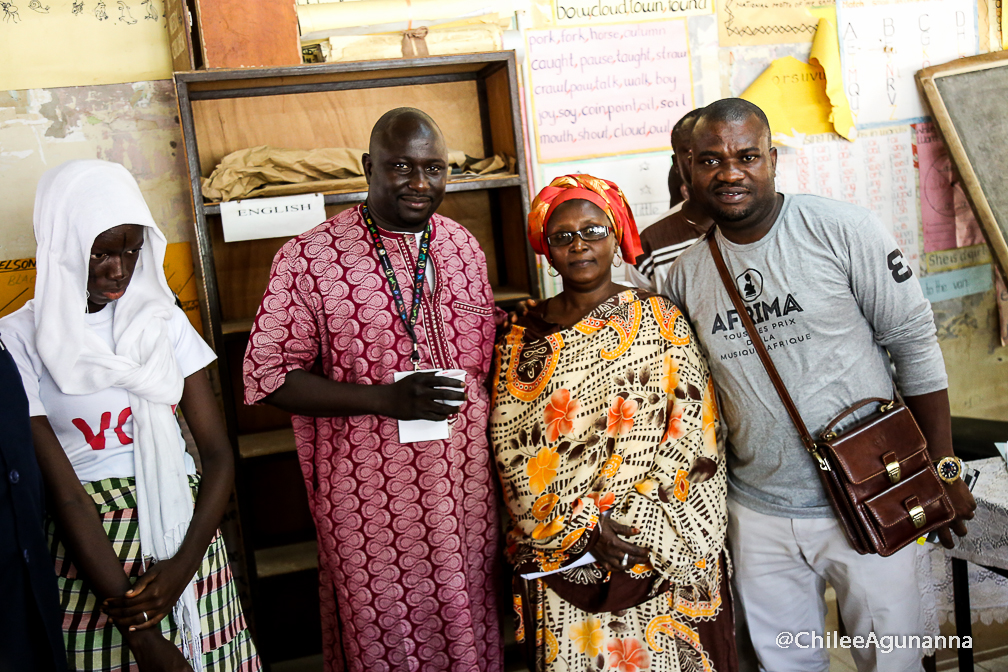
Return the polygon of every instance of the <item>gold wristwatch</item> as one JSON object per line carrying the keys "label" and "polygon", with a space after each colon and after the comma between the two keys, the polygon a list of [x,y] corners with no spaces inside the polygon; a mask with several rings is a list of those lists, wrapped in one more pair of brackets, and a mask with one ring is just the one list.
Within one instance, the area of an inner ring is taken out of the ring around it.
{"label": "gold wristwatch", "polygon": [[946,483],[952,484],[961,478],[963,470],[962,461],[956,457],[944,457],[938,460],[934,460],[935,467],[939,478]]}

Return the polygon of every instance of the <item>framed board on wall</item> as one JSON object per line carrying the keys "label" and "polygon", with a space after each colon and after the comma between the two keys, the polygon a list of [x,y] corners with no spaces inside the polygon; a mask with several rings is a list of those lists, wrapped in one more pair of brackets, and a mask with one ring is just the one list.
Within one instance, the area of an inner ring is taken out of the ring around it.
{"label": "framed board on wall", "polygon": [[1008,170],[1008,104],[1008,52],[995,52],[961,59],[941,65],[925,68],[917,73],[916,79],[944,139],[969,201],[979,222],[1003,277],[1008,273],[1008,184],[1004,177]]}

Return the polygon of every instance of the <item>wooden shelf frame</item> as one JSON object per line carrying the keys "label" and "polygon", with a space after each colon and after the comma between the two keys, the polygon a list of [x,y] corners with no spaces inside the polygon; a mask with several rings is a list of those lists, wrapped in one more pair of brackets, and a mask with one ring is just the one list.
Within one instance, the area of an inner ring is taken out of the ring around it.
{"label": "wooden shelf frame", "polygon": [[268,578],[301,571],[316,569],[318,565],[317,551],[317,541],[310,541],[263,549],[255,550],[257,574],[258,579]]}
{"label": "wooden shelf frame", "polygon": [[[521,178],[517,175],[497,176],[473,176],[468,179],[461,179],[447,182],[446,193],[458,193],[477,190],[496,189],[521,186]],[[353,191],[351,192],[338,192],[324,193],[324,205],[334,205],[363,203],[367,196],[367,191]],[[204,214],[209,215],[219,215],[221,205],[218,201],[213,203],[204,203]],[[250,200],[256,197],[250,195]]]}
{"label": "wooden shelf frame", "polygon": [[243,459],[247,459],[291,452],[296,452],[296,447],[294,433],[292,428],[286,428],[271,431],[239,435],[238,440],[238,448],[239,454]]}
{"label": "wooden shelf frame", "polygon": [[[530,204],[521,111],[517,95],[511,95],[510,110],[489,109],[486,93],[486,79],[506,69],[509,90],[514,93],[518,92],[517,67],[513,51],[489,53],[349,63],[337,63],[275,68],[245,68],[238,70],[199,71],[175,73],[175,80],[196,224],[199,284],[208,310],[211,343],[217,351],[223,337],[220,298],[213,248],[207,217],[220,215],[220,204],[203,202],[201,183],[205,166],[201,160],[193,103],[201,101],[308,94],[324,91],[344,91],[467,81],[474,81],[478,87],[485,156],[492,155],[491,127],[503,113],[509,115],[517,175],[451,181],[446,190],[448,194],[511,188],[520,189],[522,215],[527,216]],[[528,296],[539,296],[535,256],[525,243]],[[327,206],[363,202],[367,192],[325,194]]]}

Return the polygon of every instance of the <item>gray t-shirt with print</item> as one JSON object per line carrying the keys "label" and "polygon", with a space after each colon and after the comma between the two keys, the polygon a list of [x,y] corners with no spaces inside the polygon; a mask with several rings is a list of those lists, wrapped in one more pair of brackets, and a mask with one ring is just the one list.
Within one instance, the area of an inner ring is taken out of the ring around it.
{"label": "gray t-shirt with print", "polygon": [[[732,244],[717,231],[717,242],[772,359],[807,426],[814,435],[846,407],[867,397],[892,397],[891,356],[903,395],[920,395],[947,388],[947,377],[930,306],[893,237],[872,212],[854,205],[810,195],[785,195],[784,206],[770,231],[761,240],[745,245]],[[708,357],[729,432],[729,496],[746,507],[765,514],[798,518],[825,517],[833,515],[816,473],[817,466],[806,450],[750,342],[719,276],[705,239],[678,257],[663,290],[688,316]]]}

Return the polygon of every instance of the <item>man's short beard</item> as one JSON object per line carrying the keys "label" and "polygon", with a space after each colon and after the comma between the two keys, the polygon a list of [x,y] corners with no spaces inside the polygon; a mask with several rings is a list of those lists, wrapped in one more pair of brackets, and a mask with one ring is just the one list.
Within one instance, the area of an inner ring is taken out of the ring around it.
{"label": "man's short beard", "polygon": [[715,215],[714,220],[722,222],[730,222],[732,223],[741,221],[751,217],[758,207],[758,204],[754,204],[740,211],[734,211],[728,212],[719,205],[712,204],[712,209]]}

